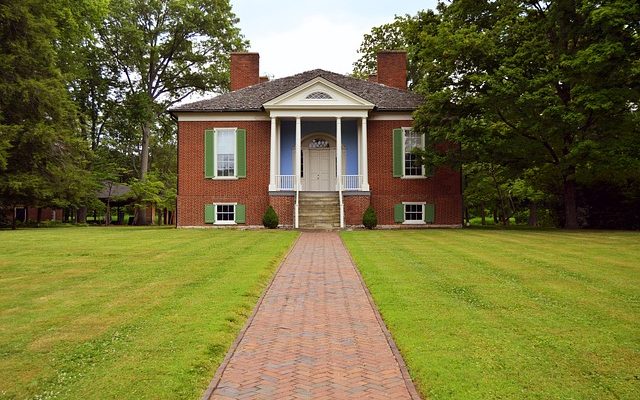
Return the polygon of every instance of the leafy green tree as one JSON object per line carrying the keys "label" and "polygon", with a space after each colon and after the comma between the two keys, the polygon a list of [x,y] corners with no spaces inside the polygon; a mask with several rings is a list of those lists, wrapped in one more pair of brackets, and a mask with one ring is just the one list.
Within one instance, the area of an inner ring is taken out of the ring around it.
{"label": "leafy green tree", "polygon": [[66,60],[60,57],[82,36],[83,24],[75,12],[87,3],[63,1],[26,0],[21,2],[5,1],[0,2],[0,99],[0,206],[10,208],[20,205],[41,207],[46,206],[64,206],[76,203],[85,195],[90,179],[84,170],[88,153],[86,143],[76,135],[77,129],[76,109],[67,91]]}
{"label": "leafy green tree", "polygon": [[634,134],[633,115],[638,106],[640,74],[640,46],[639,42],[640,6],[636,1],[619,0],[610,2],[561,0],[552,2],[500,0],[496,1],[460,1],[439,5],[441,20],[435,33],[424,33],[413,51],[422,73],[417,87],[425,96],[425,102],[417,114],[416,123],[418,129],[429,134],[436,141],[453,141],[461,144],[463,154],[470,158],[472,150],[480,148],[484,154],[494,152],[493,161],[523,170],[535,168],[559,188],[564,207],[564,225],[568,228],[578,228],[576,189],[579,179],[601,168],[624,173],[625,167],[637,160],[637,148],[614,156],[612,149],[624,148],[631,143]]}
{"label": "leafy green tree", "polygon": [[[227,88],[229,80],[227,55],[231,52],[244,49],[246,44],[236,25],[238,20],[232,12],[229,0],[112,0],[109,5],[108,15],[103,27],[98,29],[101,46],[106,50],[112,62],[108,67],[122,79],[124,91],[123,97],[135,104],[136,118],[140,130],[139,163],[139,176],[143,181],[149,169],[149,152],[152,135],[157,128],[158,118],[172,105],[183,100],[194,92],[221,91]],[[144,224],[144,213],[138,213],[141,219],[136,222]]]}

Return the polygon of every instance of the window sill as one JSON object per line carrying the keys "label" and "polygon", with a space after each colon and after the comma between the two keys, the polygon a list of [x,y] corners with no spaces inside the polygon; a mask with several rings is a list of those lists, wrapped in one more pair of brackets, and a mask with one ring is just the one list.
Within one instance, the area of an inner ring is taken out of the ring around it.
{"label": "window sill", "polygon": [[408,225],[425,225],[426,223],[424,221],[420,220],[406,220],[401,224]]}
{"label": "window sill", "polygon": [[416,175],[414,176],[402,176],[401,179],[426,179],[429,178],[423,175]]}
{"label": "window sill", "polygon": [[236,225],[238,224],[234,221],[218,221],[213,224],[215,225]]}
{"label": "window sill", "polygon": [[237,180],[240,178],[236,177],[215,177],[213,178],[209,178],[207,179],[216,180]]}

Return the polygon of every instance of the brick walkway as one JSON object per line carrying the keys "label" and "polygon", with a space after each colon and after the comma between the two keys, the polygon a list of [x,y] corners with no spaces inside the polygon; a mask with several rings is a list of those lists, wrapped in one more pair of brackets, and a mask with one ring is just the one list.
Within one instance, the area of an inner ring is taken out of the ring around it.
{"label": "brick walkway", "polygon": [[284,261],[251,322],[231,356],[221,366],[204,398],[213,399],[418,399],[412,383],[402,375],[403,361],[397,361],[353,264],[338,235],[333,232],[304,232],[288,257]]}

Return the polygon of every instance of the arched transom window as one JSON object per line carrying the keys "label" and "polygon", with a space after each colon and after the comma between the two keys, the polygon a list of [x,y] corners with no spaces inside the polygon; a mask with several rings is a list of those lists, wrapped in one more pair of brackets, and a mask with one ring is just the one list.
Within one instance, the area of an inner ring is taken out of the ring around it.
{"label": "arched transom window", "polygon": [[306,96],[306,99],[332,99],[332,97],[328,94],[324,92],[318,91],[314,92],[313,92]]}

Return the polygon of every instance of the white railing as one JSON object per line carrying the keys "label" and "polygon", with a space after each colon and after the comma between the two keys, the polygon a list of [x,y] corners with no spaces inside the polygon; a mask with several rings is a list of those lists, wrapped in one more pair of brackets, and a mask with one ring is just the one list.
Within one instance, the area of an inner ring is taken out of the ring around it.
{"label": "white railing", "polygon": [[341,184],[342,190],[357,190],[357,191],[361,190],[362,184],[362,175],[341,175],[342,185]]}
{"label": "white railing", "polygon": [[294,190],[295,188],[295,175],[276,175],[276,190]]}

